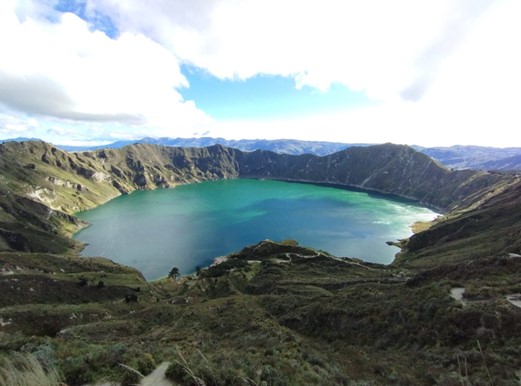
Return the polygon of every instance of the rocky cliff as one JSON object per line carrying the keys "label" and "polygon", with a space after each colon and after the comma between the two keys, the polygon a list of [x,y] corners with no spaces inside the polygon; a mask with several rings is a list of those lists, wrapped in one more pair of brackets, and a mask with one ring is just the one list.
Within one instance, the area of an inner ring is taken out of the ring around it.
{"label": "rocky cliff", "polygon": [[[204,148],[179,148],[142,144],[131,145],[120,149],[109,149],[76,153],[67,153],[49,144],[38,141],[0,144],[0,191],[2,195],[0,205],[2,209],[0,225],[4,248],[45,251],[44,245],[35,246],[24,227],[17,234],[13,224],[28,223],[36,230],[65,236],[82,225],[72,216],[76,212],[94,207],[114,197],[140,189],[164,188],[198,181],[237,178],[261,178],[331,184],[338,186],[359,188],[409,198],[441,211],[463,211],[479,205],[499,193],[516,180],[516,176],[469,170],[452,171],[426,156],[407,146],[388,144],[364,147],[352,147],[327,156],[301,155],[295,156],[263,151],[245,152],[217,145]],[[62,240],[57,244],[70,246]]]}
{"label": "rocky cliff", "polygon": [[323,157],[308,155],[294,156],[282,155],[264,151],[258,151],[251,153],[238,153],[235,157],[239,160],[241,177],[269,178],[300,181],[328,183],[343,186],[360,188],[413,199],[424,205],[443,211],[465,206],[477,201],[490,191],[490,187],[497,184],[508,183],[514,179],[510,176],[471,170],[451,171],[435,161],[407,146],[388,144],[364,147],[354,147]]}
{"label": "rocky cliff", "polygon": [[[354,147],[323,157],[308,155],[292,156],[265,151],[245,152],[217,145],[204,148],[178,148],[141,144],[132,145],[119,149],[110,149],[76,153],[66,153],[43,141],[0,144],[0,166],[5,184],[11,184],[14,190],[28,195],[47,204],[60,205],[62,210],[69,213],[96,205],[121,193],[127,193],[137,189],[151,189],[204,180],[235,178],[265,178],[323,183],[360,188],[411,198],[419,201],[423,204],[444,210],[475,201],[494,184],[511,181],[514,177],[501,174],[467,170],[463,171],[451,171],[424,155],[407,146],[388,144],[364,147]],[[58,200],[67,191],[75,191],[83,203],[72,204]]]}

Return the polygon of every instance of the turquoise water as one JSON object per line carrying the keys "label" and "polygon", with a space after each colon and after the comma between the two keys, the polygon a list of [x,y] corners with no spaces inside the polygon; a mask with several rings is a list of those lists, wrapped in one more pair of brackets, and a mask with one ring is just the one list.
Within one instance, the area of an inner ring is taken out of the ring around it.
{"label": "turquoise water", "polygon": [[434,219],[436,213],[408,202],[371,195],[367,193],[314,185],[263,180],[224,180],[185,185],[170,189],[137,192],[117,198],[99,207],[77,215],[93,225],[75,234],[75,239],[88,244],[83,252],[83,256],[104,256],[139,269],[148,280],[166,276],[173,266],[177,266],[183,274],[193,272],[196,266],[207,266],[216,257],[224,255],[265,239],[277,240],[296,239],[303,245],[327,251],[337,256],[357,257],[370,262],[390,263],[398,251],[396,247],[389,246],[384,242],[407,237],[411,234],[410,226],[413,222]]}

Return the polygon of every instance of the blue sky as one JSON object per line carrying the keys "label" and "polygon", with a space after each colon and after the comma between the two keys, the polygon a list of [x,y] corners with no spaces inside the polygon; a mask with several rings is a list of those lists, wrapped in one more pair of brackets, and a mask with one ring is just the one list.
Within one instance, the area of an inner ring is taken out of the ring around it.
{"label": "blue sky", "polygon": [[97,30],[101,31],[111,38],[116,39],[118,36],[119,32],[117,28],[113,23],[110,15],[103,14],[94,10],[90,11],[87,8],[87,2],[74,0],[59,0],[54,4],[53,9],[62,13],[73,13],[89,24],[90,29],[93,31]]}
{"label": "blue sky", "polygon": [[431,146],[465,144],[496,146],[521,146],[519,101],[521,57],[519,47],[521,2],[514,0],[443,0],[419,2],[408,0],[370,0],[363,2],[352,0],[241,0],[157,0],[153,2],[108,0],[3,0],[0,5],[0,138],[35,137],[61,144],[95,144],[147,136],[188,137],[201,135],[230,138],[288,138],[359,143],[395,142]]}
{"label": "blue sky", "polygon": [[306,85],[298,90],[295,86],[295,81],[289,77],[269,75],[258,75],[244,80],[220,79],[204,71],[189,67],[182,67],[182,71],[188,81],[190,86],[179,90],[186,100],[195,100],[198,107],[215,118],[225,120],[262,119],[266,117],[279,118],[304,117],[320,113],[327,113],[351,109],[374,103],[362,93],[349,90],[345,85],[332,84],[326,92]]}

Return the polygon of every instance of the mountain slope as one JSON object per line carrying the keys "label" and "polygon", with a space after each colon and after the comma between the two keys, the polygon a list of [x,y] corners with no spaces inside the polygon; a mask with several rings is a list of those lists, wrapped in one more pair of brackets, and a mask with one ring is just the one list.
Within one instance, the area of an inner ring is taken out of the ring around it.
{"label": "mountain slope", "polygon": [[[370,146],[366,144],[355,144],[328,142],[291,140],[287,139],[273,140],[228,140],[221,138],[201,137],[203,138],[144,138],[132,141],[118,141],[107,145],[90,147],[57,146],[65,151],[74,151],[97,150],[105,148],[118,148],[137,143],[179,147],[206,147],[218,144],[249,152],[257,150],[267,150],[282,154],[289,154],[293,155],[310,154],[321,156],[328,155],[350,147]],[[413,148],[437,160],[448,168],[482,170],[503,170],[508,171],[521,170],[519,159],[521,155],[521,148],[499,148],[476,146],[426,147],[413,146]],[[15,140],[24,140],[20,138]]]}
{"label": "mountain slope", "polygon": [[480,168],[487,170],[496,170],[513,171],[517,171],[521,170],[521,154],[513,156],[494,160],[487,161],[480,164]]}
{"label": "mountain slope", "polygon": [[479,171],[451,171],[424,155],[407,146],[388,144],[363,147],[354,147],[323,157],[304,155],[295,157],[260,151],[249,153],[241,153],[237,155],[241,168],[240,175],[244,177],[267,178],[326,183],[359,188],[414,199],[427,206],[441,210],[454,209],[458,206],[462,207],[476,201],[488,191],[489,187],[495,184],[511,181],[513,177]]}
{"label": "mountain slope", "polygon": [[521,254],[521,180],[510,185],[496,195],[485,200],[471,209],[463,213],[450,213],[445,216],[442,221],[437,222],[427,230],[412,236],[408,241],[399,263],[409,266],[421,267],[438,265],[442,263],[463,261],[479,257],[496,255]]}
{"label": "mountain slope", "polygon": [[[289,154],[293,155],[310,154],[321,156],[331,154],[349,147],[369,146],[369,144],[361,144],[315,141],[305,141],[288,139],[268,140],[229,140],[222,138],[203,137],[199,138],[153,138],[148,137],[136,140],[122,140],[104,145],[88,146],[79,146],[57,145],[60,149],[71,152],[92,151],[106,149],[115,149],[134,144],[150,144],[175,147],[207,147],[215,145],[230,147],[243,151],[267,150],[282,154]],[[463,146],[457,145],[449,147],[431,147],[411,146],[416,150],[425,154],[440,162],[448,168],[482,170],[499,170],[510,171],[521,170],[519,159],[521,155],[521,148],[500,148],[477,146]],[[15,138],[13,139],[0,140],[0,142],[36,140],[27,138]]]}
{"label": "mountain slope", "polygon": [[40,142],[23,142],[0,145],[0,168],[4,176],[4,185],[8,185],[13,191],[33,198],[53,208],[71,214],[77,211],[95,206],[117,195],[139,189],[151,189],[204,180],[235,178],[265,178],[323,183],[360,188],[414,199],[425,205],[443,210],[471,204],[486,195],[490,186],[497,184],[506,184],[516,177],[499,174],[475,171],[451,171],[424,155],[406,146],[388,144],[364,147],[354,147],[323,157],[308,155],[293,156],[265,151],[245,152],[217,145],[206,148],[178,148],[139,144],[119,149],[111,149],[77,153],[66,153],[51,145]]}

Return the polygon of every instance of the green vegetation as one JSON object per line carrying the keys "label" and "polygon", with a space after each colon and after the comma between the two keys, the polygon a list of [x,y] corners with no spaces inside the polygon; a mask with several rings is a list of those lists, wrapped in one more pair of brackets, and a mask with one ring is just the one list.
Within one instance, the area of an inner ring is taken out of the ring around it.
{"label": "green vegetation", "polygon": [[29,385],[52,386],[59,386],[63,385],[57,370],[49,366],[46,369],[35,356],[31,354],[22,355],[18,354],[13,359],[5,358],[0,358],[0,386],[25,386]]}
{"label": "green vegetation", "polygon": [[177,267],[173,267],[168,274],[168,278],[170,278],[176,280],[179,276],[180,275],[179,268]]}
{"label": "green vegetation", "polygon": [[[207,385],[308,384],[459,384],[461,376],[470,384],[479,384],[490,376],[494,384],[515,384],[515,372],[521,365],[520,310],[506,302],[505,294],[521,291],[518,282],[521,258],[500,257],[444,266],[424,271],[362,263],[356,260],[335,258],[324,253],[299,246],[265,241],[231,255],[221,264],[201,269],[199,276],[187,276],[174,281],[166,279],[151,283],[141,282],[138,292],[131,271],[123,269],[117,274],[130,279],[125,291],[117,292],[118,287],[107,285],[103,289],[106,298],[92,300],[90,291],[101,291],[94,285],[74,283],[84,296],[67,291],[69,297],[44,304],[28,303],[1,307],[2,324],[1,348],[5,352],[25,351],[53,364],[68,384],[81,384],[96,381],[131,381],[135,375],[120,364],[146,374],[164,360],[171,362],[167,375],[180,384],[195,384],[199,378]],[[465,287],[464,305],[450,297],[450,289],[457,286]],[[137,302],[125,302],[124,297],[129,293],[137,295]],[[23,273],[16,277],[22,282]]]}
{"label": "green vegetation", "polygon": [[506,186],[499,188],[500,194],[495,195],[464,211],[447,213],[440,221],[435,221],[432,226],[422,232],[416,234],[409,239],[401,256],[397,261],[400,264],[420,268],[436,266],[447,263],[462,262],[471,259],[501,255],[512,253],[517,254],[521,253],[521,228],[519,220],[519,213],[521,213],[521,184],[519,180]]}
{"label": "green vegetation", "polygon": [[[521,184],[517,177],[468,171],[451,172],[407,148],[388,145],[362,150],[351,150],[327,157],[293,157],[264,152],[243,153],[217,146],[206,149],[171,149],[140,145],[123,149],[69,154],[42,143],[0,144],[0,322],[1,382],[12,384],[36,373],[40,379],[76,385],[106,381],[134,384],[165,360],[171,363],[166,375],[177,384],[204,385],[368,385],[373,384],[518,385],[521,368],[521,309],[509,301],[506,296],[521,293],[521,225],[519,221]],[[146,282],[138,271],[103,258],[78,258],[79,246],[67,236],[84,225],[72,213],[98,205],[114,196],[137,189],[161,187],[205,179],[268,175],[272,178],[328,181],[350,186],[362,181],[367,188],[416,198],[450,210],[443,217],[400,244],[405,248],[394,264],[387,266],[365,263],[355,259],[340,259],[289,240],[279,243],[267,240],[239,251],[190,276]],[[451,295],[453,288],[464,288],[463,299]],[[408,181],[398,180],[398,175],[407,175]]]}

